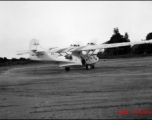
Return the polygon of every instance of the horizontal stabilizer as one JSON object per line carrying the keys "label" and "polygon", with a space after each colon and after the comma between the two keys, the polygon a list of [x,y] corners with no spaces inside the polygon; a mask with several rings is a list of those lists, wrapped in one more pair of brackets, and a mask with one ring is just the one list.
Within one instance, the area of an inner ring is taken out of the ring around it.
{"label": "horizontal stabilizer", "polygon": [[17,55],[22,55],[30,53],[29,52],[29,50],[23,50],[21,51],[17,51]]}

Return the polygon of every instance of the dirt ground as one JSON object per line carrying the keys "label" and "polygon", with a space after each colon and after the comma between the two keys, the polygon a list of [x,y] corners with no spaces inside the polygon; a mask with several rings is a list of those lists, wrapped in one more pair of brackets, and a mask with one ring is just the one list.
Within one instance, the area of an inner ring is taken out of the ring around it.
{"label": "dirt ground", "polygon": [[[58,118],[67,119],[81,119],[108,119],[112,118],[117,119],[121,118],[122,119],[134,118],[139,119],[148,119],[152,118],[152,114],[144,114],[144,115],[132,113],[138,110],[147,110],[152,111],[152,57],[146,57],[144,58],[135,58],[119,59],[101,60],[96,64],[96,68],[89,70],[85,70],[85,68],[77,68],[73,69],[72,68],[70,72],[66,72],[63,68],[60,68],[56,65],[51,64],[39,65],[30,65],[7,67],[0,68],[0,119],[33,119],[31,118],[40,119],[60,119]],[[120,113],[125,109],[129,114]]]}

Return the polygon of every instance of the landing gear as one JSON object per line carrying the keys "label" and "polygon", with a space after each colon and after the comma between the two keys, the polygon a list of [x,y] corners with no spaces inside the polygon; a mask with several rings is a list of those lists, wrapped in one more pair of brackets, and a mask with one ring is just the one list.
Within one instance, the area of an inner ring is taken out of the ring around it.
{"label": "landing gear", "polygon": [[95,65],[90,65],[86,64],[86,70],[94,69],[95,67]]}
{"label": "landing gear", "polygon": [[86,65],[86,70],[90,70],[91,68],[91,66],[87,64]]}
{"label": "landing gear", "polygon": [[70,71],[70,67],[65,67],[65,71]]}
{"label": "landing gear", "polygon": [[95,67],[95,65],[92,65],[91,68],[94,69]]}

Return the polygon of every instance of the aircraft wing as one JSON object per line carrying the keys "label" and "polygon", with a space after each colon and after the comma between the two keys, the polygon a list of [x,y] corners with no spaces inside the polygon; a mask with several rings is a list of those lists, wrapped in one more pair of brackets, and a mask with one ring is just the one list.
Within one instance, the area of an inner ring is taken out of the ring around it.
{"label": "aircraft wing", "polygon": [[71,52],[69,51],[76,49],[74,48],[78,48],[79,47],[69,46],[71,47],[63,48],[57,48],[49,50],[48,52],[59,53],[60,53]]}
{"label": "aircraft wing", "polygon": [[37,53],[42,53],[43,52],[50,53],[54,50],[58,48],[56,47],[51,47],[53,48],[45,49],[38,49],[34,51]]}
{"label": "aircraft wing", "polygon": [[148,43],[152,43],[152,40],[147,40],[149,41],[145,41],[133,42],[129,42],[117,43],[109,44],[95,45],[90,45],[84,46],[71,50],[72,51],[83,51],[92,50],[99,49],[112,48],[124,46],[132,46],[136,44],[143,44]]}

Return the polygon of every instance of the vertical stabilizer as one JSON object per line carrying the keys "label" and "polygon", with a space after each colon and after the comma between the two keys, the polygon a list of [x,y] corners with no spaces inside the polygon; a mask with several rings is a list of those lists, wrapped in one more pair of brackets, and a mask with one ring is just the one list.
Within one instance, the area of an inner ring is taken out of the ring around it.
{"label": "vertical stabilizer", "polygon": [[32,60],[45,61],[51,60],[50,59],[50,58],[43,48],[41,46],[39,43],[39,41],[35,39],[32,39],[30,42],[30,52],[29,53],[31,61]]}
{"label": "vertical stabilizer", "polygon": [[34,39],[33,38],[30,42],[30,50],[34,51],[41,50],[42,50],[42,49],[41,45],[40,45],[38,40]]}

